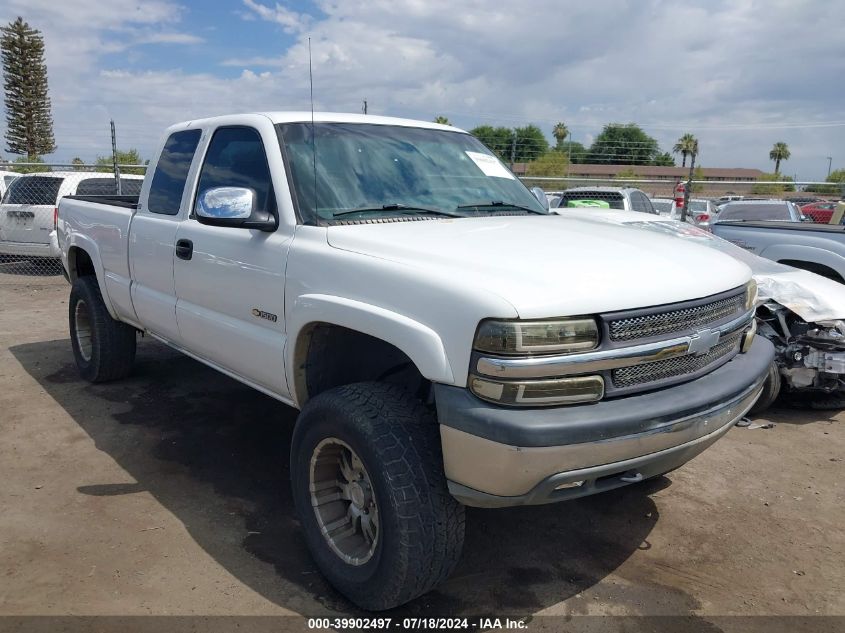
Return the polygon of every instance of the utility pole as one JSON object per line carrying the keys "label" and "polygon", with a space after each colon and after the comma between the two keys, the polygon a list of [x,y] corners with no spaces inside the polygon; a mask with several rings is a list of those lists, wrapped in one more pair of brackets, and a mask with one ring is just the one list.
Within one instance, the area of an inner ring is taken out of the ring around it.
{"label": "utility pole", "polygon": [[692,187],[692,183],[694,167],[696,157],[696,153],[692,153],[687,184],[686,183],[684,194],[684,203],[681,212],[680,221],[685,222],[687,217],[690,197]]}
{"label": "utility pole", "polygon": [[828,168],[827,175],[829,178],[831,171],[832,162],[832,158],[831,156],[827,156],[829,157],[826,157],[828,161]]}
{"label": "utility pole", "polygon": [[110,121],[112,150],[113,154],[113,166],[116,189],[116,194],[120,195],[122,194],[119,168],[118,163],[116,145],[116,137],[115,124],[113,118]]}
{"label": "utility pole", "polygon": [[510,155],[510,168],[512,171],[514,167],[516,148],[516,133],[514,132],[512,139]]}
{"label": "utility pole", "polygon": [[568,178],[570,172],[569,172],[571,164],[571,157],[572,141],[571,136],[572,136],[571,132],[568,132],[569,141],[568,148],[568,155],[567,172],[567,176]]}
{"label": "utility pole", "polygon": [[368,112],[368,106],[367,101],[365,98],[363,101],[363,106],[362,110],[364,115],[366,115]]}

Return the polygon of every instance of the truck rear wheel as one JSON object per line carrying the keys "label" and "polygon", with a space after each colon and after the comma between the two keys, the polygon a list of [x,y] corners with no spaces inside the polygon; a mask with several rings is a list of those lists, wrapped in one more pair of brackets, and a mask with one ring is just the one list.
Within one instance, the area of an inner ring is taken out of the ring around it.
{"label": "truck rear wheel", "polygon": [[69,304],[69,320],[71,344],[78,369],[83,378],[91,382],[102,382],[119,379],[128,375],[134,361],[136,350],[136,332],[134,328],[111,317],[103,301],[96,278],[92,276],[84,276],[76,279],[72,286]]}
{"label": "truck rear wheel", "polygon": [[396,607],[425,593],[447,578],[459,559],[464,537],[464,508],[448,492],[443,468],[438,423],[423,405],[398,386],[381,383],[359,383],[328,390],[308,402],[301,413],[293,434],[291,450],[291,475],[294,500],[308,546],[317,565],[328,581],[360,608],[377,611]]}

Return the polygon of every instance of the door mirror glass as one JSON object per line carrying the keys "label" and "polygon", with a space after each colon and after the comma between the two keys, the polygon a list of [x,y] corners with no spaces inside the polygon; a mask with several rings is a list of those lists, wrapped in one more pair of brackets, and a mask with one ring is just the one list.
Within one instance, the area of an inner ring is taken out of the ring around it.
{"label": "door mirror glass", "polygon": [[252,215],[255,204],[255,192],[251,189],[239,187],[216,187],[205,190],[198,196],[195,211],[196,215],[200,218],[223,220],[247,220]]}
{"label": "door mirror glass", "polygon": [[549,201],[543,189],[536,186],[531,188],[531,192],[535,197],[543,206],[547,211],[550,209]]}

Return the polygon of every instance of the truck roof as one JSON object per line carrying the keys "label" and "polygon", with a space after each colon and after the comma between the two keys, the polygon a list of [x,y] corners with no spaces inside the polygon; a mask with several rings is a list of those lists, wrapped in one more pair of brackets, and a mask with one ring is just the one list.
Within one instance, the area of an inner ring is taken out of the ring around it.
{"label": "truck roof", "polygon": [[[329,123],[350,123],[399,126],[436,129],[455,132],[466,133],[466,131],[453,126],[440,124],[428,121],[382,116],[351,113],[313,112],[313,118],[314,122]],[[264,111],[220,116],[181,122],[171,126],[170,130],[218,122],[229,124],[238,117],[261,116],[269,118],[274,124],[283,123],[308,122],[312,121],[312,113],[308,111]]]}

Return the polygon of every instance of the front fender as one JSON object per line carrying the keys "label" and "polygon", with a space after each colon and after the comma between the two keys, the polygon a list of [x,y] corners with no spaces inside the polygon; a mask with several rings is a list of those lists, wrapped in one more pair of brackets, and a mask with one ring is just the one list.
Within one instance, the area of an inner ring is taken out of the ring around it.
{"label": "front fender", "polygon": [[373,305],[341,297],[317,294],[307,294],[299,297],[294,301],[290,314],[286,315],[287,329],[286,364],[290,393],[296,393],[295,385],[291,384],[296,373],[295,368],[296,343],[306,327],[314,323],[328,323],[357,331],[382,340],[396,347],[408,356],[423,376],[430,381],[450,384],[454,382],[453,372],[443,342],[435,331],[425,325],[398,313]]}

